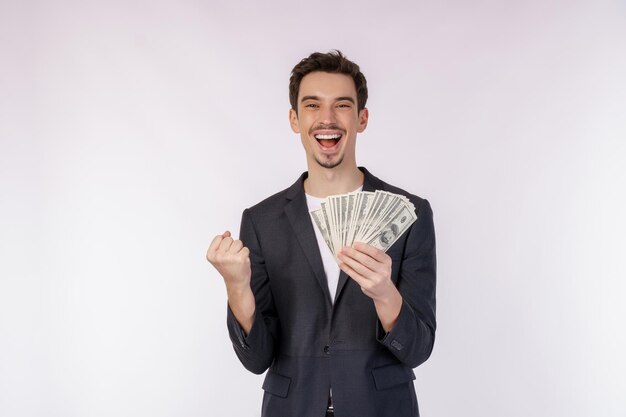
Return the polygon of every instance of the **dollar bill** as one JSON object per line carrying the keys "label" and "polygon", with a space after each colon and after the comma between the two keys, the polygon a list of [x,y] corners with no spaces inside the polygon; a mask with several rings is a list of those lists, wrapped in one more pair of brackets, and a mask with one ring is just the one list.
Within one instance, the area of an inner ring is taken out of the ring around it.
{"label": "dollar bill", "polygon": [[317,227],[326,243],[335,257],[340,249],[344,246],[350,246],[357,241],[364,242],[384,251],[393,245],[397,240],[417,219],[414,206],[406,196],[378,190],[374,192],[362,191],[339,195],[329,196],[321,203],[320,208],[310,212],[313,223]]}

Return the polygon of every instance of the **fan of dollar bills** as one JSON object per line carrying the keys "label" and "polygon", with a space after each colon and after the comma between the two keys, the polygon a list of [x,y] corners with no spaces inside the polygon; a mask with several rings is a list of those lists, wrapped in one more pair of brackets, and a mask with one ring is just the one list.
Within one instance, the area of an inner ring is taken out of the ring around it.
{"label": "fan of dollar bills", "polygon": [[366,243],[385,251],[400,237],[417,218],[414,205],[405,196],[378,190],[374,192],[363,191],[327,197],[321,204],[321,208],[310,211],[313,220],[333,254],[337,257],[338,251],[344,246],[350,246],[357,241]]}

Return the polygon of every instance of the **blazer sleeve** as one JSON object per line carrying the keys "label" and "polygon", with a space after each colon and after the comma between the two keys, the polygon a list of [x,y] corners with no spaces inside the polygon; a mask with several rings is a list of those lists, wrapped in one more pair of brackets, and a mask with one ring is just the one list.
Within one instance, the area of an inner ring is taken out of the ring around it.
{"label": "blazer sleeve", "polygon": [[227,313],[227,325],[230,338],[237,356],[246,369],[256,374],[262,374],[271,364],[274,358],[276,341],[278,337],[279,324],[272,296],[265,262],[249,209],[246,209],[242,216],[240,232],[240,238],[245,246],[250,250],[251,272],[251,286],[255,299],[255,316],[250,333],[246,335],[229,306]]}
{"label": "blazer sleeve", "polygon": [[403,302],[397,322],[390,332],[386,333],[378,321],[377,339],[385,346],[402,362],[413,369],[428,359],[434,346],[436,324],[435,314],[436,304],[436,262],[435,239],[432,210],[427,200],[422,200],[418,208],[418,218],[408,231],[405,250],[402,258],[397,285],[399,291],[403,298]]}

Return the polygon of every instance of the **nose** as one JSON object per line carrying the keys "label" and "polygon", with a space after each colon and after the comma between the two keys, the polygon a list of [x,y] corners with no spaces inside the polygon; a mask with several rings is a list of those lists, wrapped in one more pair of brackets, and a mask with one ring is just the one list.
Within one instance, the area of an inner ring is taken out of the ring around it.
{"label": "nose", "polygon": [[319,122],[323,124],[332,124],[336,123],[336,117],[334,109],[332,106],[324,106],[321,110],[319,114]]}

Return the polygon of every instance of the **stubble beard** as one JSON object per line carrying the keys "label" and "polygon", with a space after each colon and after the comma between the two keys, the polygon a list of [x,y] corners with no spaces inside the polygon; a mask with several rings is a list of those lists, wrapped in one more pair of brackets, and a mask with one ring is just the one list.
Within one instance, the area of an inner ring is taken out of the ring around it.
{"label": "stubble beard", "polygon": [[316,157],[315,158],[316,162],[322,167],[328,169],[332,169],[338,166],[342,163],[344,158],[342,154],[337,160],[332,160],[332,159],[325,161],[320,160],[320,158]]}

